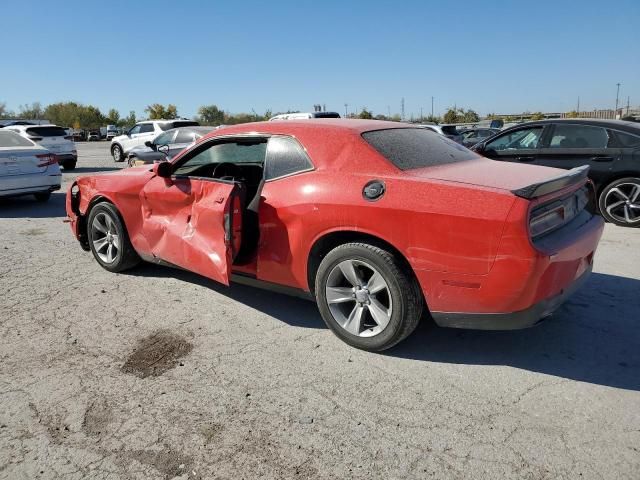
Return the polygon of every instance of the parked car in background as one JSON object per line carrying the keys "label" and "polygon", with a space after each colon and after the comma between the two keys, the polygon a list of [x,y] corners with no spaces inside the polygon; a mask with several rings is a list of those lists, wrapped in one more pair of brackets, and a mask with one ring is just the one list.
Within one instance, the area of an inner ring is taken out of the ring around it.
{"label": "parked car in background", "polygon": [[137,123],[124,134],[113,138],[111,145],[111,153],[115,162],[123,162],[127,158],[127,154],[135,147],[144,146],[146,142],[151,140],[159,134],[165,131],[179,127],[192,126],[199,126],[199,122],[195,121],[180,119],[172,120],[150,120]]}
{"label": "parked car in background", "polygon": [[483,329],[512,329],[530,326],[552,313],[588,276],[604,222],[594,211],[585,167],[570,171],[487,160],[434,131],[396,122],[336,119],[317,122],[306,120],[241,124],[212,132],[168,162],[155,163],[152,168],[123,169],[116,172],[78,178],[68,189],[66,205],[72,231],[84,250],[91,250],[97,262],[108,271],[121,272],[144,260],[176,266],[228,285],[232,281],[265,286],[314,298],[325,322],[340,339],[358,348],[377,352],[392,347],[413,332],[421,316],[430,314],[441,326]]}
{"label": "parked car in background", "polygon": [[636,123],[616,120],[578,119],[554,119],[552,120],[534,121],[512,127],[474,146],[473,150],[489,158],[499,160],[569,169],[585,165],[590,167],[589,176],[595,185],[600,213],[609,221],[618,225],[636,227],[640,226],[640,125]]}
{"label": "parked car in background", "polygon": [[61,186],[61,172],[55,155],[37,143],[9,129],[1,129],[0,134],[0,197],[15,196],[33,194],[38,201],[47,201],[50,197],[52,191],[59,190]]}
{"label": "parked car in background", "polygon": [[322,112],[301,112],[280,114],[273,117],[269,119],[269,121],[290,120],[299,120],[317,118],[341,118],[339,113],[335,112],[328,112],[324,111]]}
{"label": "parked car in background", "polygon": [[134,148],[128,153],[127,160],[129,166],[135,166],[154,163],[158,161],[170,160],[185,148],[191,145],[208,133],[218,128],[211,126],[194,126],[192,127],[181,127],[169,130],[160,134],[152,140],[146,142],[144,146],[139,146]]}
{"label": "parked car in background", "polygon": [[98,130],[90,130],[87,135],[87,141],[99,141],[101,138],[100,131]]}
{"label": "parked car in background", "polygon": [[435,132],[440,134],[458,143],[462,143],[463,138],[461,134],[455,125],[447,125],[425,124],[419,124],[415,126],[420,128],[424,128]]}
{"label": "parked car in background", "polygon": [[111,140],[117,136],[118,136],[118,128],[114,125],[107,125],[106,130],[106,138],[107,140]]}
{"label": "parked car in background", "polygon": [[5,127],[5,129],[14,131],[26,138],[41,145],[55,155],[60,165],[66,170],[72,170],[76,167],[77,161],[77,150],[72,136],[68,135],[66,131],[61,127],[51,124],[46,125],[13,125]]}
{"label": "parked car in background", "polygon": [[479,128],[474,128],[470,129],[467,129],[461,132],[462,138],[462,144],[467,147],[470,147],[481,141],[486,139],[499,132],[499,129]]}

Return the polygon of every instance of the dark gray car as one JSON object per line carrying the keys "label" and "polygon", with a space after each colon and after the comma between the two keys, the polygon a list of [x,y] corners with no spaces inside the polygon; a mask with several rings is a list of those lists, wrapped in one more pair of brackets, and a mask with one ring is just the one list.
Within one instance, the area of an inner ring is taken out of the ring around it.
{"label": "dark gray car", "polygon": [[492,137],[473,146],[473,150],[491,159],[570,169],[584,165],[590,166],[589,175],[595,186],[600,212],[606,220],[621,226],[640,227],[640,124],[626,121],[590,119],[552,119],[529,122],[506,129]]}
{"label": "dark gray car", "polygon": [[129,166],[135,166],[153,163],[159,161],[170,160],[185,148],[196,142],[199,138],[220,127],[204,126],[191,126],[187,127],[180,127],[168,130],[160,134],[150,141],[146,142],[144,146],[137,147],[131,150],[127,157]]}

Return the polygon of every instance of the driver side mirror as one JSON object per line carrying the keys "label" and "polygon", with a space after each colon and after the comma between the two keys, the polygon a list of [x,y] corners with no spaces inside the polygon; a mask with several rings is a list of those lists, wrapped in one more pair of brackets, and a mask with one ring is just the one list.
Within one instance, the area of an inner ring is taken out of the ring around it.
{"label": "driver side mirror", "polygon": [[165,154],[165,155],[167,154],[169,150],[169,146],[165,144],[161,145],[155,147],[156,150],[161,152]]}
{"label": "driver side mirror", "polygon": [[155,163],[153,166],[153,172],[156,176],[167,179],[171,177],[172,170],[171,168],[172,166],[170,162],[164,161],[163,162]]}
{"label": "driver side mirror", "polygon": [[152,141],[148,140],[146,141],[145,141],[144,145],[147,147],[152,148],[154,147],[154,143],[153,145]]}

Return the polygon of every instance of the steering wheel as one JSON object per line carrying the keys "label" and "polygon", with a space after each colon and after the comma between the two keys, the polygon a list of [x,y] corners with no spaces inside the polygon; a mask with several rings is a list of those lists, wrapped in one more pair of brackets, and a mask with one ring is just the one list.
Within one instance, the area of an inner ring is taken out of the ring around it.
{"label": "steering wheel", "polygon": [[238,176],[239,171],[238,167],[234,164],[229,162],[224,162],[217,165],[214,169],[212,173],[212,177],[221,179],[225,176],[225,179],[233,179]]}

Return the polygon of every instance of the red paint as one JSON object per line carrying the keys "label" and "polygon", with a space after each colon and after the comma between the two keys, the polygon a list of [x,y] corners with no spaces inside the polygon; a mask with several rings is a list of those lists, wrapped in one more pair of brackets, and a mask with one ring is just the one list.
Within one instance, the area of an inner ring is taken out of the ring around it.
{"label": "red paint", "polygon": [[[312,120],[246,124],[220,129],[200,140],[199,144],[215,137],[249,133],[291,135],[304,146],[316,169],[265,183],[258,211],[260,239],[255,258],[244,266],[232,267],[232,248],[237,249],[241,229],[231,184],[209,179],[183,179],[170,181],[157,177],[147,166],[77,179],[81,194],[78,214],[86,216],[90,203],[99,196],[111,201],[121,213],[134,247],[143,258],[158,257],[226,284],[231,270],[278,284],[309,290],[307,266],[313,243],[333,232],[357,232],[374,236],[392,245],[407,259],[421,286],[430,310],[444,312],[500,313],[518,311],[556,294],[573,282],[591,260],[604,225],[597,216],[563,244],[543,253],[534,247],[528,233],[529,211],[538,203],[565,193],[560,191],[533,202],[515,196],[509,191],[559,175],[563,170],[487,160],[481,157],[467,162],[401,172],[366,143],[359,135],[366,130],[401,127],[399,123],[350,120]],[[376,202],[368,202],[361,196],[364,185],[373,178],[386,182],[386,194]],[[225,241],[224,213],[232,213],[236,210],[231,241]],[[67,210],[74,233],[78,236],[79,222],[68,197]]]}

